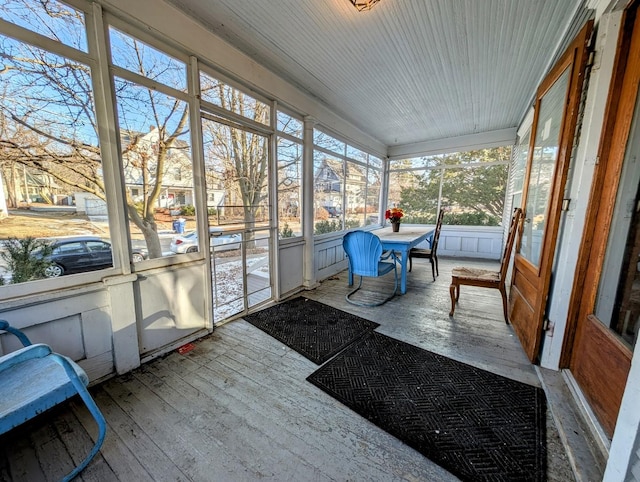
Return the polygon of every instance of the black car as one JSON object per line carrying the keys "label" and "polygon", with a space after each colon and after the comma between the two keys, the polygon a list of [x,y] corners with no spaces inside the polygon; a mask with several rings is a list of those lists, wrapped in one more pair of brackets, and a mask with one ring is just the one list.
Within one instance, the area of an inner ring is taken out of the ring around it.
{"label": "black car", "polygon": [[[56,239],[51,244],[53,251],[47,258],[52,264],[46,269],[45,273],[47,277],[57,277],[67,274],[97,270],[112,267],[113,263],[111,244],[95,236],[75,236],[71,237]],[[132,262],[138,262],[147,258],[147,253],[139,249],[134,249],[132,257]]]}

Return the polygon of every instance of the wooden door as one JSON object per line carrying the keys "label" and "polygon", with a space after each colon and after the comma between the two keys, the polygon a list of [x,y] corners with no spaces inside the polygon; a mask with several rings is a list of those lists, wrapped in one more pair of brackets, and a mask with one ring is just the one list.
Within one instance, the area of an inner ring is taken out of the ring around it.
{"label": "wooden door", "polygon": [[533,126],[523,192],[523,206],[524,212],[521,234],[515,257],[509,304],[510,319],[527,355],[532,362],[537,361],[542,333],[543,321],[559,224],[562,201],[579,111],[587,56],[587,45],[590,40],[593,22],[589,21],[583,28],[541,84],[536,95]]}
{"label": "wooden door", "polygon": [[581,242],[568,319],[568,326],[563,348],[562,367],[569,366],[572,374],[607,435],[612,437],[640,327],[640,261],[639,257],[640,179],[640,97],[637,92],[640,81],[640,16],[637,11],[640,1],[636,1],[625,11],[605,117],[605,123],[598,154],[599,162],[596,167],[584,232]]}

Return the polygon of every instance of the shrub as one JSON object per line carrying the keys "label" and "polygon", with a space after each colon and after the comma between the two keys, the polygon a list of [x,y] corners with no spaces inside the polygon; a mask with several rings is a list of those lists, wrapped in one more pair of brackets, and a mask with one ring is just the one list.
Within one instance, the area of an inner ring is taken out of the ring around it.
{"label": "shrub", "polygon": [[[14,238],[10,238],[5,242],[4,251],[0,252],[0,257],[5,261],[7,268],[12,274],[11,279],[11,283],[20,283],[45,278],[45,270],[52,264],[44,258],[50,255],[53,249],[48,242],[30,237],[20,239]],[[38,254],[34,255],[37,250]]]}
{"label": "shrub", "polygon": [[348,229],[360,227],[360,220],[356,219],[352,220],[347,219],[346,221],[345,219],[345,229]]}
{"label": "shrub", "polygon": [[443,223],[449,225],[483,226],[499,226],[501,219],[482,212],[472,212],[470,213],[446,213],[443,220]]}
{"label": "shrub", "polygon": [[342,227],[340,222],[336,220],[331,221],[327,220],[319,222],[315,224],[314,234],[317,235],[333,232],[341,230]]}
{"label": "shrub", "polygon": [[285,222],[282,229],[280,233],[281,238],[289,238],[294,236],[292,229],[289,227],[288,223]]}
{"label": "shrub", "polygon": [[181,208],[181,215],[186,216],[194,216],[195,214],[195,206],[191,205],[186,205]]}
{"label": "shrub", "polygon": [[315,210],[315,217],[316,219],[325,220],[329,219],[329,214],[327,210],[323,208],[319,208]]}

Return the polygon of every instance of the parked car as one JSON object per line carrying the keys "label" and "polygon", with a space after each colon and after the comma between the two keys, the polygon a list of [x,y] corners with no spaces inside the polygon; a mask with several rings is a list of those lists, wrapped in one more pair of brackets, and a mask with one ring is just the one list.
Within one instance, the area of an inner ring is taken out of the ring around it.
{"label": "parked car", "polygon": [[327,212],[329,216],[329,218],[336,218],[340,217],[341,213],[342,212],[335,207],[331,206],[323,206],[323,207]]}
{"label": "parked car", "polygon": [[[103,269],[113,266],[113,260],[111,244],[95,236],[72,236],[63,238],[53,239],[51,243],[53,251],[46,259],[52,263],[45,271],[45,275],[51,278],[69,274]],[[147,258],[149,254],[143,249],[134,249],[132,253],[132,262],[139,262]],[[33,254],[38,256],[38,251]]]}
{"label": "parked car", "polygon": [[[210,238],[214,251],[218,251],[239,249],[242,238],[240,234],[224,234],[223,228],[215,227],[209,228]],[[199,250],[197,230],[185,234],[176,236],[171,241],[170,250],[174,253],[179,254],[195,252]]]}

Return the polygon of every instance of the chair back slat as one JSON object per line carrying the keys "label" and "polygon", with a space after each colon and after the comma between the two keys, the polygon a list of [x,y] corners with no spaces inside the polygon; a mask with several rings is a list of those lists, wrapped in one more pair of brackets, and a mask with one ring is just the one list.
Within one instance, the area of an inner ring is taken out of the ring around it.
{"label": "chair back slat", "polygon": [[374,234],[369,232],[356,230],[348,233],[343,237],[343,247],[348,258],[350,268],[353,274],[361,276],[378,276],[379,261],[383,250],[381,240]]}
{"label": "chair back slat", "polygon": [[522,214],[522,208],[515,208],[508,233],[507,240],[501,261],[500,276],[500,280],[505,280],[509,264],[510,259]]}
{"label": "chair back slat", "polygon": [[435,231],[431,245],[431,254],[434,258],[436,256],[442,225],[444,214],[444,209],[440,209],[437,220],[436,225]]}

